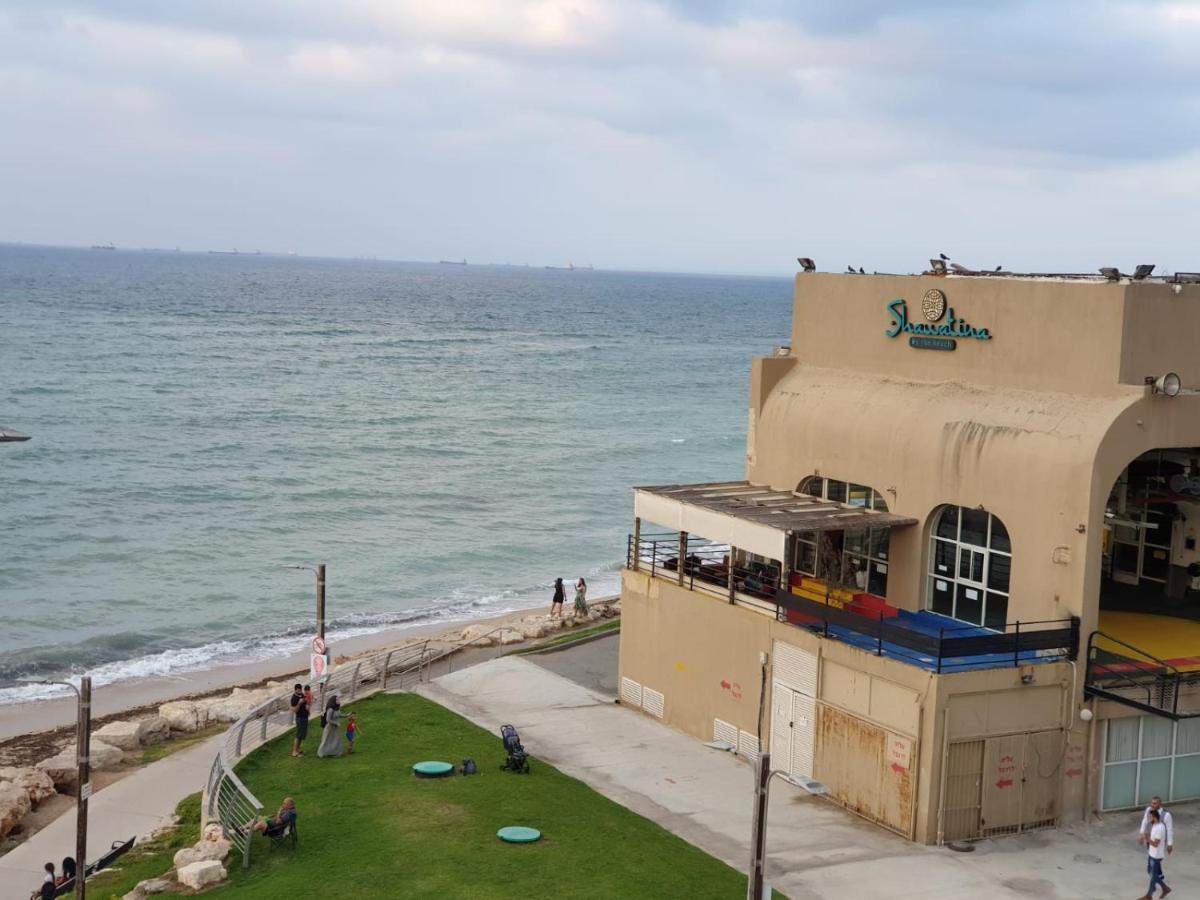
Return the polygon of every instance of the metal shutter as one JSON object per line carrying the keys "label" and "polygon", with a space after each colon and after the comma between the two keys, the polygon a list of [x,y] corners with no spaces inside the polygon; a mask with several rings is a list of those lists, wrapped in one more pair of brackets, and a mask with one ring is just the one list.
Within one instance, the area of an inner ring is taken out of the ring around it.
{"label": "metal shutter", "polygon": [[642,685],[628,678],[622,677],[620,688],[620,696],[622,703],[639,708],[642,706],[643,692]]}
{"label": "metal shutter", "polygon": [[645,686],[643,692],[642,708],[647,712],[656,717],[661,719],[664,715],[665,698],[662,693]]}
{"label": "metal shutter", "polygon": [[739,745],[739,732],[736,726],[730,723],[715,718],[713,722],[713,739],[716,741],[724,741],[735,747]]}
{"label": "metal shutter", "polygon": [[815,698],[817,694],[817,656],[776,639],[773,643],[774,650],[773,676],[775,680],[804,695]]}
{"label": "metal shutter", "polygon": [[748,733],[744,731],[739,731],[737,745],[737,753],[748,760],[752,763],[756,763],[759,755],[759,740],[757,736]]}

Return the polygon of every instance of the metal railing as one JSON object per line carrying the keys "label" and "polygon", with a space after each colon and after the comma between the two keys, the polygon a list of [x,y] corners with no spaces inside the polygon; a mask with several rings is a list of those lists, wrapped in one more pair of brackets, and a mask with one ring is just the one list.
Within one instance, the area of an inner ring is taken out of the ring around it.
{"label": "metal railing", "polygon": [[[731,546],[688,534],[684,542],[682,584],[690,589],[700,589],[731,599],[740,594],[766,601],[773,601],[780,579],[780,566],[777,561],[731,562]],[[635,545],[634,535],[628,535],[626,567],[637,568],[651,575],[679,579],[680,532],[643,533]]]}
{"label": "metal railing", "polygon": [[1097,629],[1088,638],[1085,694],[1111,700],[1147,712],[1176,720],[1200,716],[1200,708],[1180,708],[1181,696],[1195,701],[1194,690],[1200,683],[1200,672],[1182,671],[1175,666],[1113,636]]}
{"label": "metal railing", "polygon": [[[244,867],[249,867],[252,832],[247,826],[263,813],[264,805],[237,775],[235,768],[248,754],[294,727],[289,690],[258,705],[239,718],[228,730],[211,767],[205,788],[203,812],[206,822],[219,822],[225,835],[241,853]],[[427,639],[403,647],[350,661],[334,669],[326,683],[320,686],[318,708],[323,710],[326,697],[336,694],[343,703],[350,703],[382,691],[408,689],[425,678],[432,663],[447,654],[447,650],[431,650]]]}
{"label": "metal railing", "polygon": [[1006,624],[1003,631],[996,630],[981,634],[979,626],[967,624],[942,626],[934,633],[909,626],[881,612],[875,617],[827,602],[822,603],[781,589],[775,599],[779,618],[835,638],[841,637],[840,630],[855,643],[881,656],[886,655],[930,668],[940,674],[982,667],[998,668],[1059,659],[1076,660],[1079,647],[1080,621],[1077,617],[1055,620],[1020,621]]}

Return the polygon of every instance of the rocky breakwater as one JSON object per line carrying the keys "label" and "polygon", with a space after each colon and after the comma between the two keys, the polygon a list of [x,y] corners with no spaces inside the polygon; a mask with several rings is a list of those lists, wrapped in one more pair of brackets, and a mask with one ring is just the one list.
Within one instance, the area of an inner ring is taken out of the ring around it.
{"label": "rocky breakwater", "polygon": [[571,608],[561,616],[552,617],[547,614],[530,615],[502,626],[497,626],[487,623],[470,624],[458,634],[458,643],[471,647],[504,646],[547,637],[562,629],[567,629],[620,615],[619,602],[595,603],[586,614],[577,614]]}
{"label": "rocky breakwater", "polygon": [[287,687],[286,683],[273,681],[260,688],[252,689],[236,688],[227,696],[190,700],[180,700],[164,703],[158,709],[158,715],[164,719],[172,732],[191,733],[217,725],[233,723],[261,704],[279,696]]}
{"label": "rocky breakwater", "polygon": [[176,852],[173,859],[174,867],[161,877],[141,881],[121,900],[143,900],[148,896],[163,893],[174,893],[198,891],[227,880],[228,872],[223,863],[231,849],[231,843],[223,834],[219,825],[211,824],[206,826],[201,840],[192,846],[182,848]]}

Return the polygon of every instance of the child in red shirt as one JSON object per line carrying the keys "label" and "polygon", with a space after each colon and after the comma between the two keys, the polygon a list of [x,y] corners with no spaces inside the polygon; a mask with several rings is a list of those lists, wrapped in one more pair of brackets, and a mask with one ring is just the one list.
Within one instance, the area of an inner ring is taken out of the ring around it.
{"label": "child in red shirt", "polygon": [[352,713],[348,719],[346,734],[346,738],[348,745],[348,753],[353,754],[355,741],[359,731],[357,723],[357,715]]}

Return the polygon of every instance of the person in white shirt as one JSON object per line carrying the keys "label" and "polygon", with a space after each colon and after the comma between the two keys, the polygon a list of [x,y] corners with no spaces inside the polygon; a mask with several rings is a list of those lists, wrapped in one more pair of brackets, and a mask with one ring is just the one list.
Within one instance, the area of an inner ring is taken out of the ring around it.
{"label": "person in white shirt", "polygon": [[1159,796],[1154,796],[1145,810],[1139,831],[1139,843],[1146,845],[1150,829],[1150,811],[1158,811],[1161,823],[1165,827],[1166,837],[1166,851],[1168,855],[1172,852],[1174,843],[1173,820],[1171,813],[1163,808],[1162,800]]}
{"label": "person in white shirt", "polygon": [[1162,863],[1165,856],[1167,836],[1166,827],[1162,822],[1160,812],[1156,809],[1150,809],[1147,814],[1150,824],[1149,835],[1144,838],[1148,850],[1147,865],[1147,871],[1150,877],[1149,888],[1141,900],[1149,900],[1153,897],[1156,886],[1161,886],[1162,890],[1159,899],[1164,898],[1171,892],[1171,888],[1165,883],[1162,870]]}

